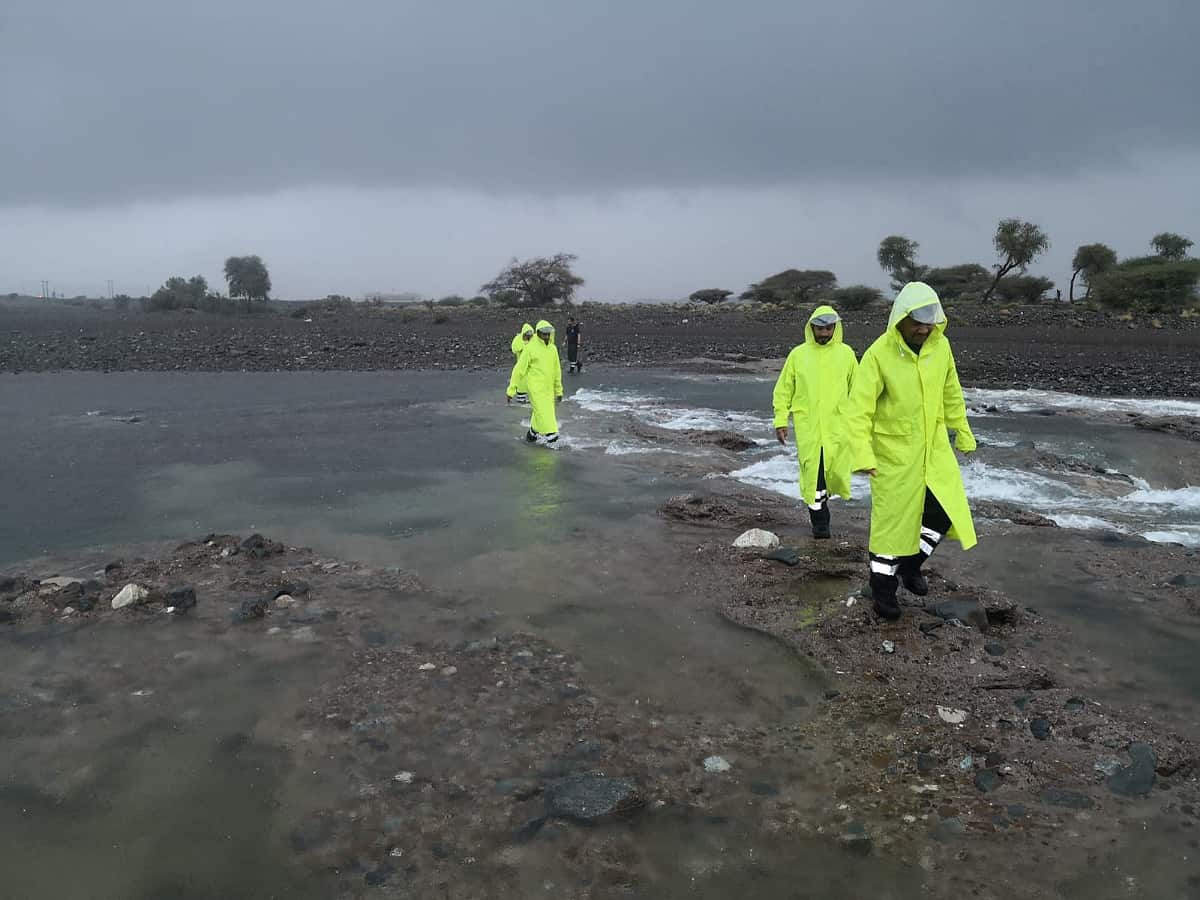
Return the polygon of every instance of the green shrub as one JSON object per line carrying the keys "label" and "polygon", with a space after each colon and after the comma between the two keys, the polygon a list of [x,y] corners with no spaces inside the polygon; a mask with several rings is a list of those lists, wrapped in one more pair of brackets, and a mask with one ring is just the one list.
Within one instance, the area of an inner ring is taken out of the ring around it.
{"label": "green shrub", "polygon": [[1143,257],[1125,261],[1097,280],[1093,287],[1093,299],[1108,308],[1141,312],[1176,312],[1188,307],[1196,301],[1196,288],[1200,280],[1200,259],[1173,260],[1157,257]]}

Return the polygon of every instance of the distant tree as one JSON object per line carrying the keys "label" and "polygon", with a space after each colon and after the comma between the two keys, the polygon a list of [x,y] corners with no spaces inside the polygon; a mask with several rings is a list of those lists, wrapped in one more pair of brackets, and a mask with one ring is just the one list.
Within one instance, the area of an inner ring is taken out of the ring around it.
{"label": "distant tree", "polygon": [[462,296],[456,295],[447,295],[435,301],[437,306],[446,307],[457,307],[466,305],[466,300]]}
{"label": "distant tree", "polygon": [[122,293],[123,294],[118,294],[113,298],[114,308],[117,311],[121,312],[128,311],[132,302],[132,298],[130,295]]}
{"label": "distant tree", "polygon": [[717,304],[722,302],[734,293],[732,291],[721,289],[702,289],[694,292],[689,296],[689,300],[695,302],[701,302],[709,304]]}
{"label": "distant tree", "polygon": [[741,296],[742,299],[765,303],[795,306],[808,303],[816,293],[829,291],[836,287],[837,279],[833,272],[825,270],[804,270],[788,269],[751,285]]}
{"label": "distant tree", "polygon": [[1046,293],[1054,288],[1054,282],[1047,278],[1029,275],[1007,275],[1000,280],[995,289],[995,296],[1002,301],[1017,303],[1036,303],[1041,301]]}
{"label": "distant tree", "polygon": [[536,308],[553,306],[560,301],[570,304],[576,288],[584,284],[584,279],[573,273],[572,264],[578,259],[575,254],[559,253],[549,258],[534,258],[521,262],[515,258],[492,280],[481,286],[480,291],[501,305]]}
{"label": "distant tree", "polygon": [[469,299],[468,305],[472,307],[485,307],[489,305],[489,300],[486,296],[478,295]]}
{"label": "distant tree", "polygon": [[1038,225],[1013,218],[1000,220],[992,240],[1001,261],[995,268],[995,277],[982,298],[985,302],[990,300],[1001,278],[1014,271],[1023,274],[1030,263],[1049,248],[1049,239]]}
{"label": "distant tree", "polygon": [[1154,236],[1151,241],[1151,245],[1158,256],[1170,260],[1181,260],[1186,258],[1188,251],[1194,244],[1191,240],[1181,235],[1168,232],[1164,232]]}
{"label": "distant tree", "polygon": [[864,285],[853,285],[834,289],[823,295],[820,299],[840,311],[849,310],[861,310],[884,302],[883,292],[876,288]]}
{"label": "distant tree", "polygon": [[976,298],[986,289],[991,279],[991,273],[982,265],[975,263],[965,263],[953,266],[929,268],[923,274],[923,280],[938,293],[939,298],[943,301],[951,302],[969,297]]}
{"label": "distant tree", "polygon": [[1069,301],[1074,303],[1074,288],[1077,276],[1082,274],[1088,286],[1085,298],[1090,296],[1093,282],[1097,276],[1102,275],[1113,268],[1117,263],[1117,255],[1111,248],[1101,242],[1078,247],[1073,259],[1072,266],[1073,271],[1069,287]]}
{"label": "distant tree", "polygon": [[225,260],[224,275],[229,287],[229,293],[231,297],[244,299],[248,302],[255,300],[267,301],[272,286],[267,268],[260,257],[256,255],[231,257]]}
{"label": "distant tree", "polygon": [[927,268],[917,263],[917,254],[920,246],[918,242],[899,235],[890,235],[881,241],[877,254],[880,267],[891,276],[893,289],[898,290],[906,283],[921,280]]}
{"label": "distant tree", "polygon": [[198,275],[188,279],[178,276],[169,277],[164,283],[148,300],[147,308],[154,311],[185,309],[199,309],[208,293],[207,281],[202,276]]}
{"label": "distant tree", "polygon": [[1094,299],[1104,305],[1117,309],[1151,312],[1169,312],[1187,308],[1197,301],[1197,286],[1200,282],[1200,260],[1190,259],[1176,260],[1157,256],[1126,259],[1096,279],[1093,292]]}

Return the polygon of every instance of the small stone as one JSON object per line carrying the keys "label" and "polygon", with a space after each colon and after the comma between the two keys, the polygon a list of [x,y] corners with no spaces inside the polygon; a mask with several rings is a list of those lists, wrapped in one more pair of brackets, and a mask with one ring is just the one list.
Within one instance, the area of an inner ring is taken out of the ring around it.
{"label": "small stone", "polygon": [[756,781],[750,783],[750,789],[753,794],[760,796],[778,796],[780,792],[779,788],[772,784],[766,782]]}
{"label": "small stone", "polygon": [[236,624],[245,623],[265,617],[270,602],[264,598],[246,599],[233,614],[232,621]]}
{"label": "small stone", "polygon": [[732,767],[730,763],[721,756],[714,755],[706,758],[703,764],[706,771],[710,773],[720,773],[729,771]]}
{"label": "small stone", "polygon": [[948,724],[962,724],[968,718],[968,713],[964,710],[942,706],[938,705],[937,710],[940,719]]}
{"label": "small stone", "polygon": [[1200,588],[1200,575],[1189,573],[1183,573],[1172,578],[1168,583],[1173,586],[1187,588]]}
{"label": "small stone", "polygon": [[938,785],[930,783],[927,784],[911,785],[910,790],[917,794],[926,794],[937,793],[939,789]]}
{"label": "small stone", "polygon": [[411,784],[415,776],[413,772],[407,771],[402,771],[394,775],[393,780],[398,783],[405,784]]}
{"label": "small stone", "polygon": [[387,867],[382,867],[368,872],[364,876],[364,882],[369,886],[380,886],[386,883],[389,877],[391,870]]}
{"label": "small stone", "polygon": [[111,605],[114,610],[128,607],[141,602],[148,596],[149,592],[138,584],[130,583],[124,586],[111,601]]}
{"label": "small stone", "polygon": [[977,772],[974,781],[976,788],[983,793],[989,793],[995,790],[1001,783],[1001,775],[998,769],[992,768],[986,768]]}
{"label": "small stone", "polygon": [[973,757],[968,755],[961,760],[959,764],[960,771],[968,771],[972,769],[974,765],[974,761]]}
{"label": "small stone", "polygon": [[164,604],[168,607],[173,607],[175,611],[182,613],[196,606],[197,601],[195,589],[187,585],[172,585],[167,588],[164,597]]}
{"label": "small stone", "polygon": [[1065,708],[1067,712],[1075,713],[1083,710],[1086,706],[1085,702],[1082,698],[1072,697],[1065,702]]}
{"label": "small stone", "polygon": [[295,598],[288,594],[282,594],[274,598],[273,603],[276,608],[284,608],[295,602]]}
{"label": "small stone", "polygon": [[882,648],[883,652],[887,654],[891,654],[895,652],[895,646],[894,642],[889,640],[885,640],[882,644]]}
{"label": "small stone", "polygon": [[1127,751],[1133,762],[1130,766],[1120,769],[1107,780],[1106,784],[1113,793],[1131,797],[1144,796],[1150,793],[1155,783],[1156,777],[1155,772],[1156,758],[1152,748],[1142,743],[1134,743],[1129,746]]}
{"label": "small stone", "polygon": [[1003,643],[995,641],[987,642],[984,646],[985,651],[988,655],[995,656],[1000,656],[1004,655],[1006,651],[1006,647]]}
{"label": "small stone", "polygon": [[1052,733],[1051,725],[1049,721],[1043,718],[1036,718],[1031,720],[1029,725],[1031,734],[1038,740],[1046,740],[1050,738]]}
{"label": "small stone", "polygon": [[953,598],[926,608],[926,611],[948,622],[958,621],[965,625],[971,625],[982,631],[988,627],[988,620],[986,611],[981,602],[975,599],[967,598]]}
{"label": "small stone", "polygon": [[751,529],[738,536],[733,543],[733,548],[747,549],[776,550],[780,545],[780,540],[778,536],[771,532],[759,529]]}
{"label": "small stone", "polygon": [[614,815],[640,809],[645,803],[635,781],[630,778],[619,778],[589,775],[562,778],[548,785],[545,794],[547,815],[583,822],[592,822]]}
{"label": "small stone", "polygon": [[1078,739],[1085,741],[1089,741],[1094,731],[1099,727],[1097,723],[1074,726],[1072,729],[1072,735]]}
{"label": "small stone", "polygon": [[956,837],[966,834],[966,826],[959,817],[955,816],[941,819],[930,832],[931,837],[939,841],[946,841]]}
{"label": "small stone", "polygon": [[1107,777],[1114,775],[1122,769],[1122,763],[1118,760],[1111,758],[1104,758],[1098,761],[1093,765],[1094,770],[1101,773]]}
{"label": "small stone", "polygon": [[442,668],[441,673],[444,676],[450,676],[455,675],[458,671],[457,667],[450,665]]}
{"label": "small stone", "polygon": [[418,671],[433,671],[438,667],[434,664],[428,662],[423,664],[418,667]]}
{"label": "small stone", "polygon": [[934,756],[928,753],[918,753],[916,756],[916,762],[918,773],[924,775],[932,774],[937,769],[938,761]]}

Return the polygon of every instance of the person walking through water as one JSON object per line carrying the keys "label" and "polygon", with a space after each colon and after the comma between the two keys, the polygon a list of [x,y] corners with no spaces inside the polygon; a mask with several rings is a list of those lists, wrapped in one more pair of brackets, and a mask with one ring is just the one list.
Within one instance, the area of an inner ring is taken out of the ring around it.
{"label": "person walking through water", "polygon": [[565,331],[566,343],[570,374],[582,373],[582,362],[579,355],[581,327],[572,314],[568,318],[568,324]]}
{"label": "person walking through water", "polygon": [[946,537],[958,540],[964,550],[976,545],[976,536],[959,466],[947,432],[955,432],[954,448],[968,454],[976,449],[950,343],[945,334],[947,320],[936,292],[924,282],[906,284],[894,301],[886,331],[863,354],[843,416],[851,449],[853,469],[871,476],[872,505],[869,540],[870,588],[875,613],[890,621],[902,616],[896,593],[900,583],[914,595],[925,596],[930,588],[920,568]]}
{"label": "person walking through water", "polygon": [[536,327],[536,337],[529,341],[514,365],[506,393],[508,403],[516,396],[519,384],[526,386],[532,410],[530,426],[525,438],[530,443],[541,442],[550,445],[555,443],[559,437],[555,406],[563,397],[560,357],[554,339],[554,328],[547,320],[540,320]]}
{"label": "person walking through water", "polygon": [[[522,353],[535,334],[532,324],[524,323],[518,335],[514,337],[511,343],[511,349],[515,359],[519,360]],[[524,383],[519,383],[513,399],[520,403],[528,403],[528,393]]]}
{"label": "person walking through water", "polygon": [[850,459],[842,441],[837,412],[850,391],[857,365],[855,352],[843,342],[843,330],[839,315],[830,305],[816,307],[806,324],[804,342],[791,351],[776,382],[773,395],[775,433],[780,444],[786,444],[790,415],[798,455],[800,492],[808,508],[814,538],[825,539],[831,537],[829,501],[830,494],[849,499],[850,495]]}

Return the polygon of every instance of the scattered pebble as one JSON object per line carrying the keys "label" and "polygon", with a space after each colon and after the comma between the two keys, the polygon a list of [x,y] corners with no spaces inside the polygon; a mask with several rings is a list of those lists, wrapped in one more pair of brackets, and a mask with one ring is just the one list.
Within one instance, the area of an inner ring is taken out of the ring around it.
{"label": "scattered pebble", "polygon": [[895,646],[894,642],[889,640],[885,640],[882,644],[883,652],[887,654],[891,654],[895,652]]}
{"label": "scattered pebble", "polygon": [[419,666],[418,669],[420,671],[434,671],[437,667],[432,663],[427,662]]}
{"label": "scattered pebble", "polygon": [[454,665],[450,665],[445,667],[440,671],[443,676],[451,676],[457,673],[458,669]]}
{"label": "scattered pebble", "polygon": [[968,713],[964,710],[942,706],[938,705],[936,709],[941,720],[949,724],[962,724],[968,718]]}
{"label": "scattered pebble", "polygon": [[723,757],[714,755],[707,757],[704,761],[704,767],[707,772],[714,773],[720,773],[728,771],[732,768],[731,764]]}
{"label": "scattered pebble", "polygon": [[407,771],[402,771],[394,775],[394,781],[403,784],[411,784],[415,776],[413,772]]}

